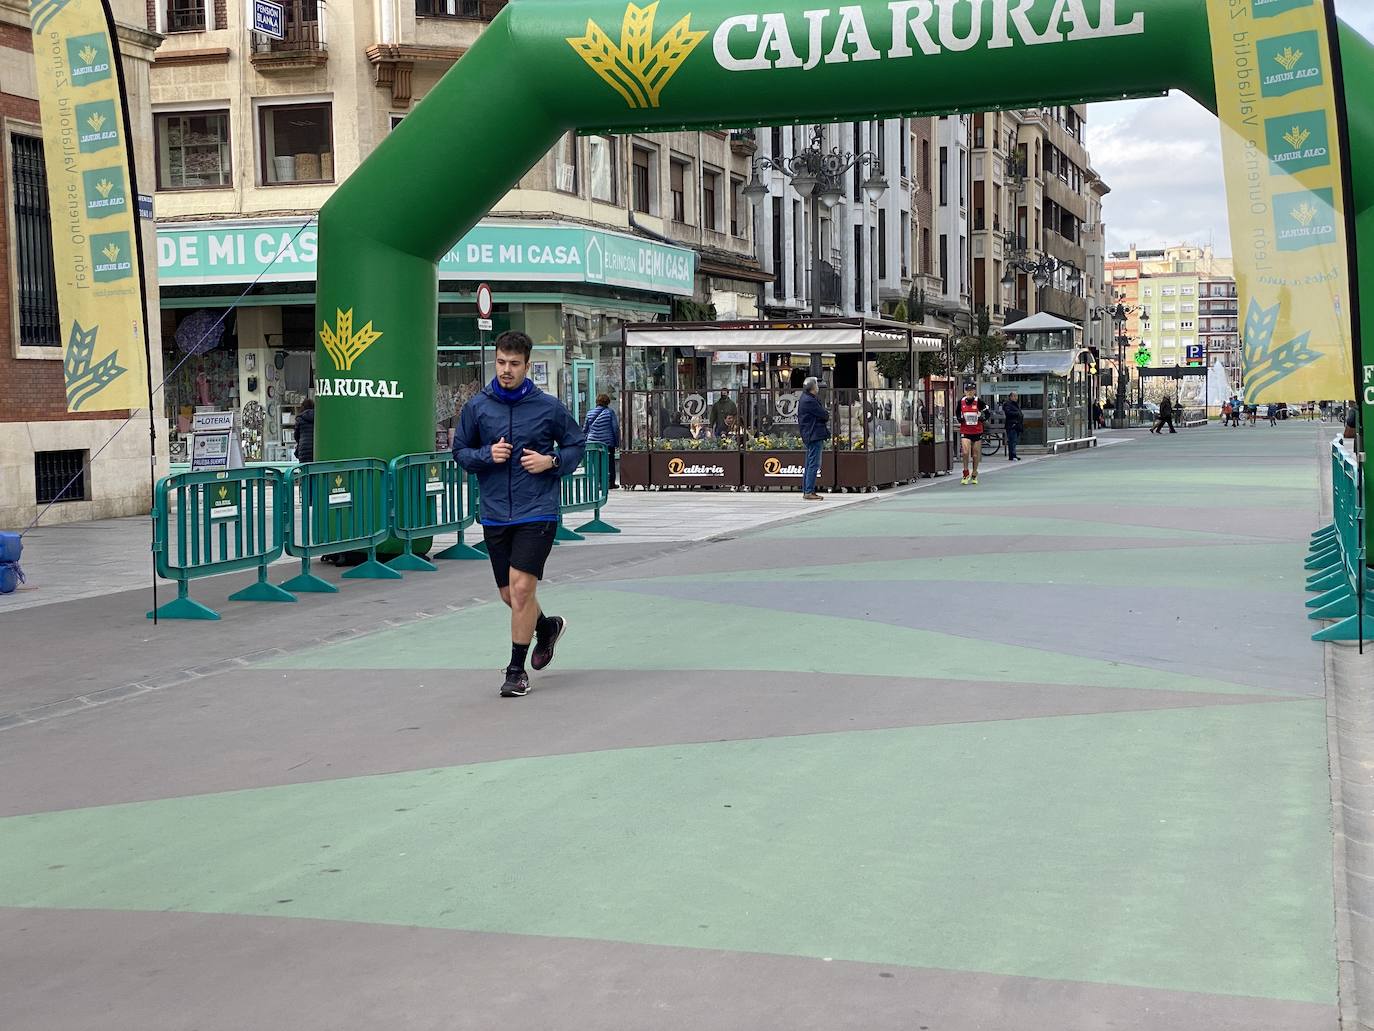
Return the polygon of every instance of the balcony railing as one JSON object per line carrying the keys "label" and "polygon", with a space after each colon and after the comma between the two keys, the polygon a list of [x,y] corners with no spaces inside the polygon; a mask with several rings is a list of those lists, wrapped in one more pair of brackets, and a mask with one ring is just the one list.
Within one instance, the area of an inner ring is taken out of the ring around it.
{"label": "balcony railing", "polygon": [[259,68],[277,66],[285,68],[302,64],[323,64],[327,57],[327,47],[324,40],[318,0],[292,0],[285,4],[282,26],[284,34],[281,40],[254,34],[253,51],[253,64]]}
{"label": "balcony railing", "polygon": [[491,21],[507,4],[508,0],[416,0],[416,15],[422,17],[445,17],[472,20]]}

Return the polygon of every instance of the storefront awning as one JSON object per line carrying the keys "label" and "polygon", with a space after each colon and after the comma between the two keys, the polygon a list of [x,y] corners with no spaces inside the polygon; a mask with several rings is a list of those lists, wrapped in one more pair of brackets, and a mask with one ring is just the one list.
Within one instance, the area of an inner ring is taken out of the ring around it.
{"label": "storefront awning", "polygon": [[1017,352],[1013,361],[1003,363],[1003,374],[1011,376],[1020,375],[1050,375],[1067,376],[1081,352],[1077,350],[1057,350],[1053,351],[1039,351]]}
{"label": "storefront awning", "polygon": [[914,351],[938,351],[944,345],[940,337],[911,336],[908,328],[900,323],[855,319],[781,322],[643,324],[626,327],[626,343],[632,347],[693,348],[703,352],[738,351],[777,353],[811,353],[906,352],[909,340]]}

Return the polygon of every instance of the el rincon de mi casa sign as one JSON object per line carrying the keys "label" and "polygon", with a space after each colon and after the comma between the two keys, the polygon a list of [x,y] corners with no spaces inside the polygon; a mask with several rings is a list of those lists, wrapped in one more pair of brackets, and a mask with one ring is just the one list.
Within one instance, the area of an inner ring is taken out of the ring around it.
{"label": "el rincon de mi casa sign", "polygon": [[[694,288],[695,254],[689,249],[584,227],[486,223],[476,227],[446,252],[437,265],[441,276],[502,281],[569,282],[615,286],[691,297]],[[315,225],[273,220],[269,222],[164,224],[158,227],[159,281],[164,284],[204,284],[250,282],[260,278],[266,282],[313,281],[317,276],[318,232]]]}
{"label": "el rincon de mi casa sign", "polygon": [[[453,246],[568,131],[620,134],[900,117],[1050,106],[1183,91],[1216,114],[1242,143],[1240,164],[1227,162],[1231,193],[1253,209],[1231,236],[1254,239],[1281,267],[1277,287],[1258,269],[1245,305],[1246,341],[1262,340],[1263,394],[1280,401],[1365,394],[1364,371],[1373,361],[1374,298],[1357,308],[1345,243],[1374,263],[1374,134],[1363,120],[1346,125],[1336,95],[1366,107],[1374,89],[1374,47],[1346,28],[1339,35],[1344,81],[1335,72],[1329,0],[903,0],[802,4],[732,0],[525,0],[507,6],[403,122],[336,191],[319,216],[316,323],[323,327],[343,313],[383,334],[354,364],[351,375],[403,391],[381,420],[375,395],[322,397],[317,420],[317,456],[325,459],[426,451],[432,432],[438,270]],[[1249,91],[1266,102],[1246,123]],[[1355,165],[1348,188],[1340,171],[1346,158]],[[482,140],[481,161],[471,161],[473,140]],[[1262,182],[1247,179],[1246,153]],[[318,365],[331,361],[320,342]]]}

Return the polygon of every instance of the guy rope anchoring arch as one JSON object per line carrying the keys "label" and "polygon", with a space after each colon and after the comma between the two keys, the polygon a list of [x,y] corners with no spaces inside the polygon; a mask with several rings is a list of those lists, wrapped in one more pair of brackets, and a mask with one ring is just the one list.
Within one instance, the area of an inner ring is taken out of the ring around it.
{"label": "guy rope anchoring arch", "polygon": [[[1327,44],[1326,0],[878,0],[829,6],[767,0],[750,8],[739,0],[662,0],[642,6],[620,0],[513,0],[427,97],[336,192],[320,213],[317,327],[318,408],[317,453],[321,459],[396,456],[432,448],[437,330],[437,262],[567,130],[620,132],[676,130],[1033,107],[1183,91],[1214,112],[1232,115],[1261,174],[1293,181],[1292,193],[1268,197],[1272,293],[1261,297],[1262,268],[1249,285],[1247,337],[1263,338],[1269,376],[1297,375],[1289,387],[1335,384],[1330,397],[1348,397],[1367,366],[1365,425],[1374,425],[1374,345],[1358,361],[1349,334],[1355,299],[1322,285],[1325,311],[1342,310],[1346,333],[1287,330],[1287,310],[1302,303],[1305,282],[1282,271],[1311,258],[1308,246],[1327,243],[1330,261],[1346,270],[1344,239],[1353,227],[1366,303],[1360,318],[1364,339],[1374,341],[1374,74],[1374,47],[1347,27],[1339,28],[1339,64]],[[1263,109],[1292,98],[1286,131],[1268,140]],[[1354,195],[1343,198],[1338,155],[1353,166]],[[1286,170],[1270,144],[1285,136],[1297,160]],[[1342,63],[1348,126],[1332,102]],[[1313,148],[1301,134],[1315,124],[1327,147]],[[1232,187],[1232,215],[1254,205]],[[1232,221],[1237,250],[1254,227]],[[1312,170],[1315,151],[1324,149],[1330,168]]]}

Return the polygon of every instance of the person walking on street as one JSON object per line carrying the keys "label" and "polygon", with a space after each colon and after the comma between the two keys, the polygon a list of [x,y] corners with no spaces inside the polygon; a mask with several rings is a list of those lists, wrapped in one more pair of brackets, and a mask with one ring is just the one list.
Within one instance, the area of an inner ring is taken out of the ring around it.
{"label": "person walking on street", "polygon": [[1176,433],[1173,415],[1173,406],[1171,398],[1166,395],[1161,403],[1157,420],[1150,433],[1161,434],[1164,426],[1167,425],[1170,433]]}
{"label": "person walking on street", "polygon": [[610,395],[601,392],[596,398],[596,405],[587,415],[583,429],[588,442],[602,444],[607,448],[609,465],[608,484],[613,489],[616,485],[616,456],[620,435],[617,415],[610,405]]}
{"label": "person walking on street", "polygon": [[977,384],[971,380],[964,383],[964,396],[959,400],[956,412],[959,427],[963,465],[963,474],[961,485],[978,485],[978,471],[981,455],[981,440],[986,428],[988,408],[977,394]]}
{"label": "person walking on street", "polygon": [[314,462],[314,444],[315,418],[314,401],[307,397],[298,408],[295,417],[295,457],[299,463]]}
{"label": "person walking on street", "polygon": [[1278,419],[1278,408],[1277,404],[1271,403],[1267,405],[1266,414],[1271,427],[1276,427]]}
{"label": "person walking on street", "polygon": [[464,406],[453,446],[454,461],[478,478],[480,493],[479,518],[500,597],[511,609],[511,656],[500,691],[501,697],[520,697],[530,691],[526,659],[536,671],[547,667],[553,659],[555,646],[567,631],[567,619],[542,613],[536,594],[557,530],[561,496],[561,478],[575,473],[584,455],[586,437],[570,413],[557,398],[542,392],[528,376],[533,343],[526,334],[510,330],[498,336],[495,346],[496,378]]}
{"label": "person walking on street", "polygon": [[1002,405],[1006,423],[1006,434],[1008,454],[1008,461],[1016,461],[1020,460],[1017,452],[1019,441],[1024,431],[1024,416],[1019,404],[1019,394],[1015,391],[1011,391]]}
{"label": "person walking on street", "polygon": [[799,431],[805,448],[805,460],[803,480],[803,500],[823,500],[816,488],[825,443],[832,437],[829,427],[830,413],[818,399],[819,381],[815,376],[804,379],[803,392],[797,410]]}

